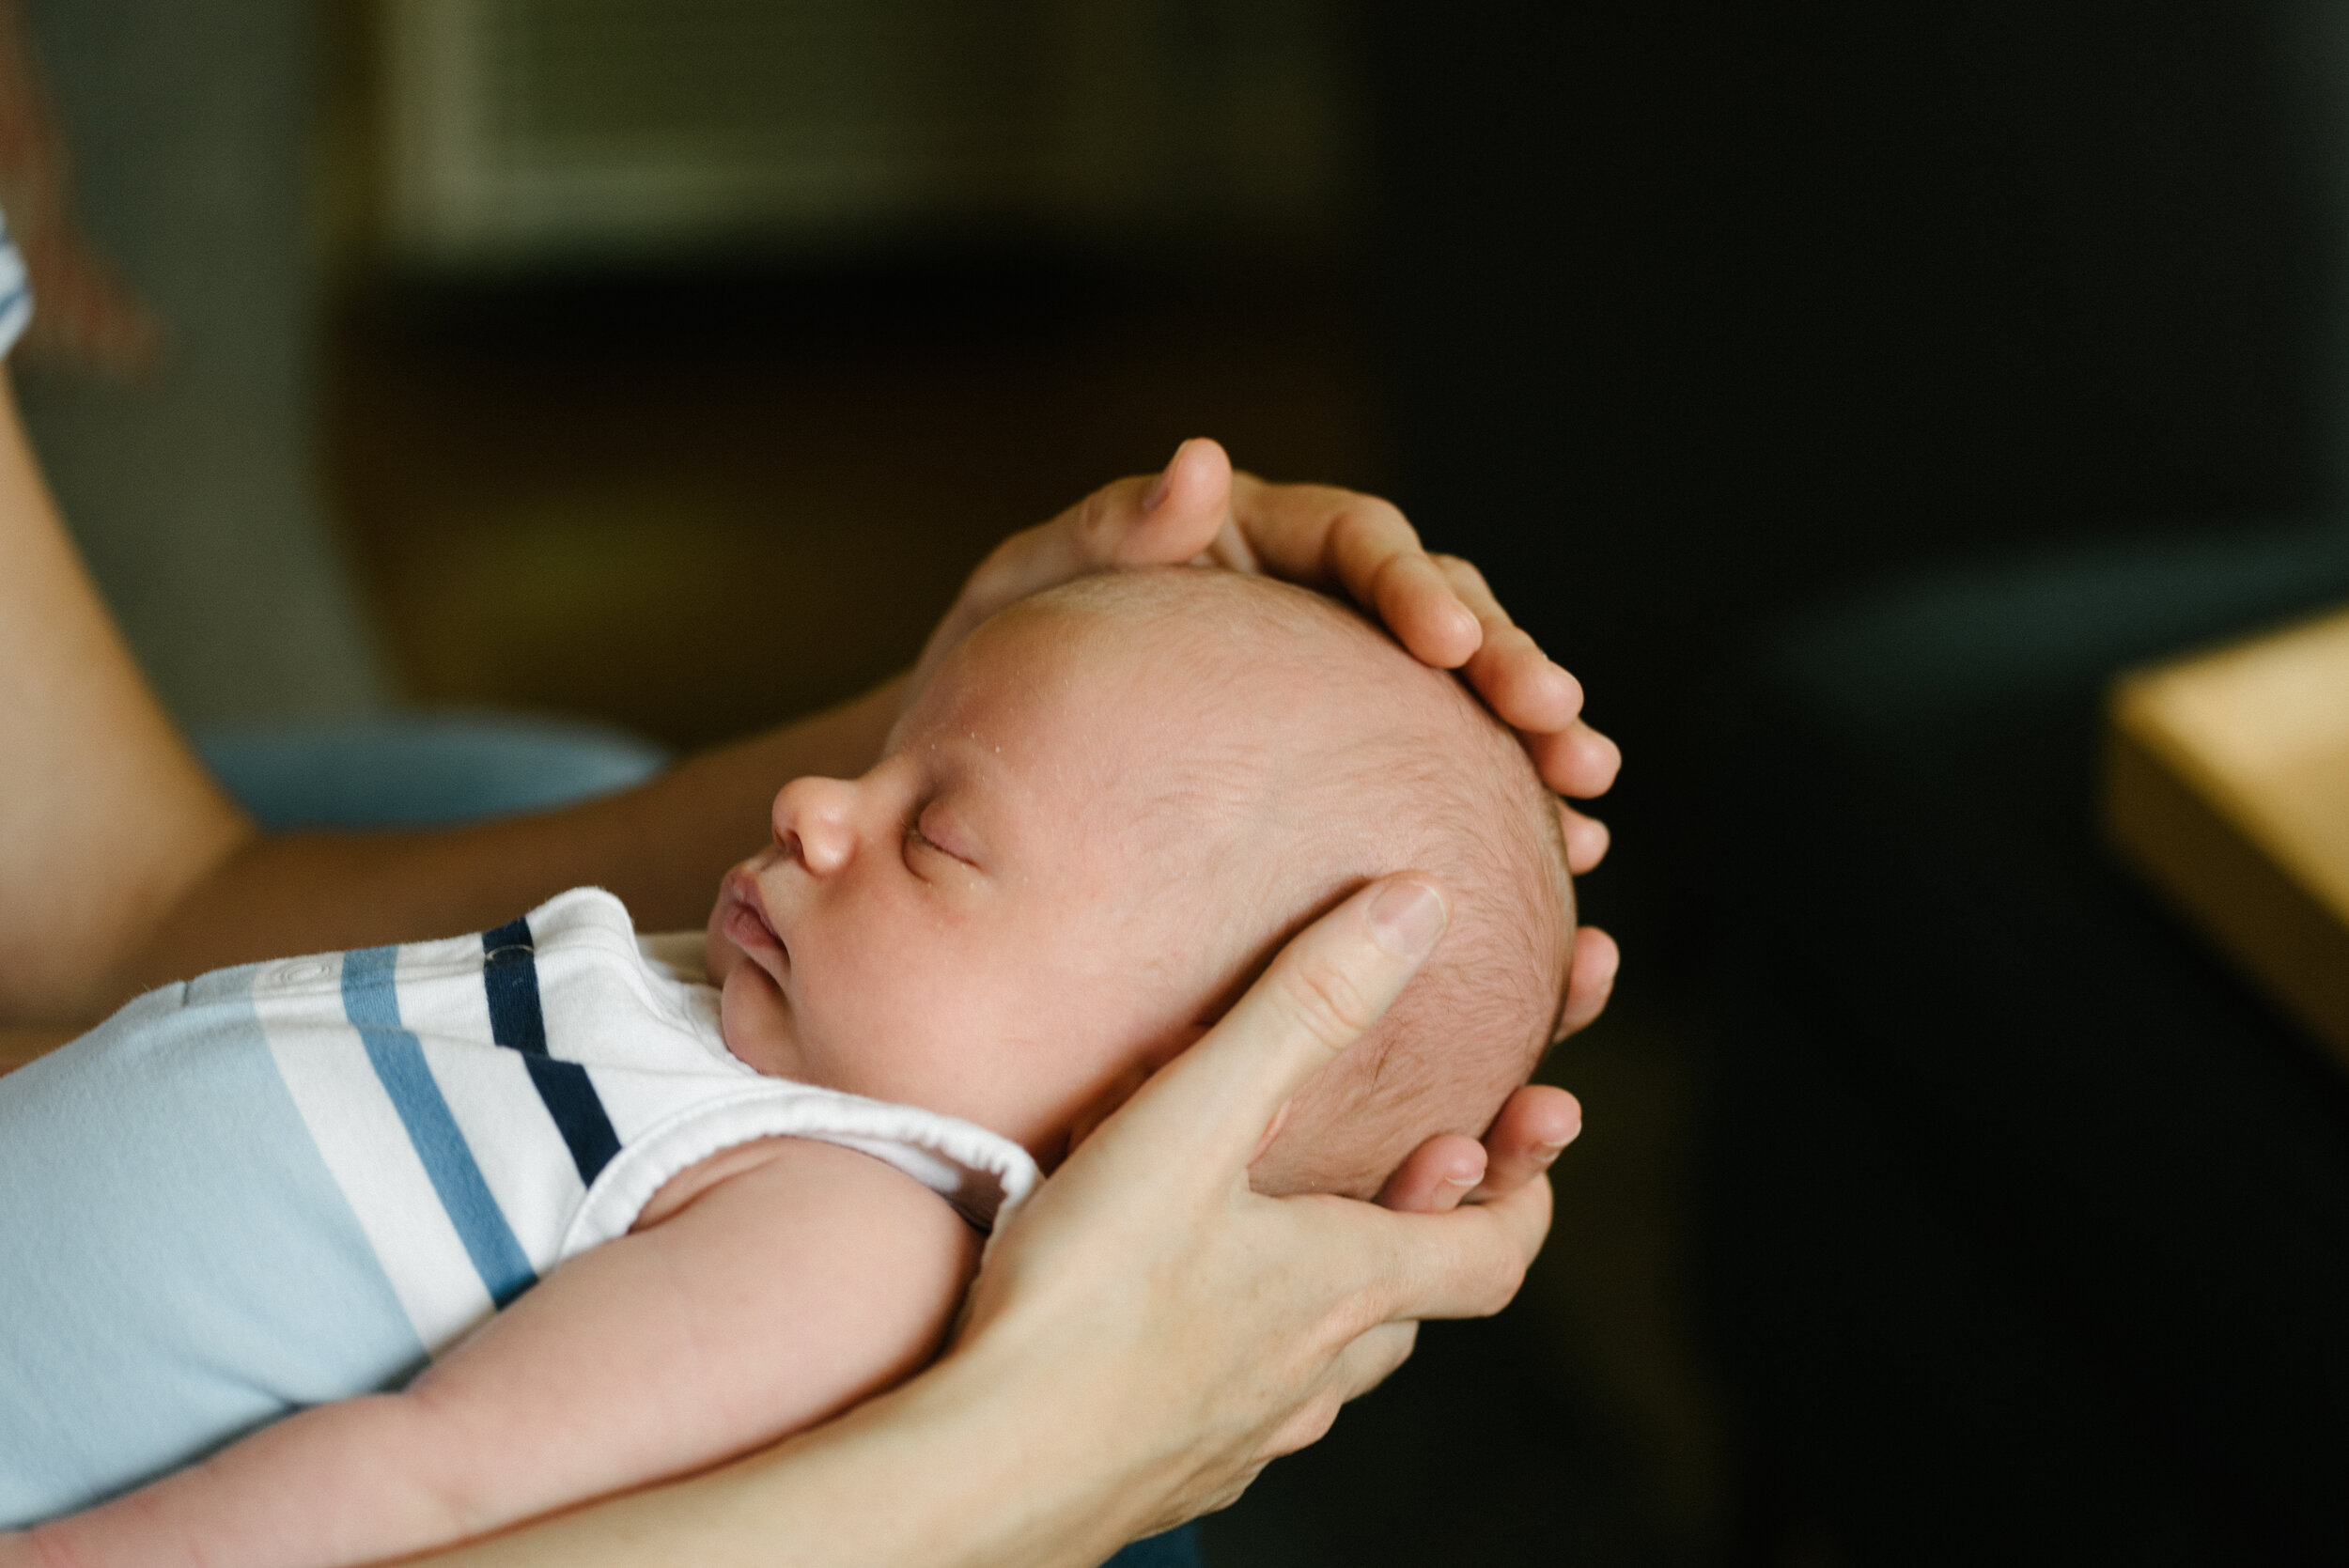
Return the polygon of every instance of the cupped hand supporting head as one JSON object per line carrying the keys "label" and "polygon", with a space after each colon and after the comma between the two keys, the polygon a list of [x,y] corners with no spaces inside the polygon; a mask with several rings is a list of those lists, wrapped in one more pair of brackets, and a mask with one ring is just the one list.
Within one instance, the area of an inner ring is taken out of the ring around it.
{"label": "cupped hand supporting head", "polygon": [[[1401,511],[1378,498],[1328,486],[1270,484],[1235,470],[1219,443],[1202,437],[1182,442],[1163,473],[1112,481],[1050,521],[1010,536],[983,561],[928,642],[905,691],[917,692],[951,649],[990,614],[1018,599],[1086,573],[1125,567],[1198,562],[1269,574],[1347,598],[1377,615],[1413,655],[1439,668],[1457,669],[1493,711],[1518,734],[1546,783],[1566,797],[1594,798],[1611,786],[1621,761],[1616,745],[1581,721],[1582,687],[1512,622],[1475,567],[1456,557],[1428,554]],[[1611,991],[1619,953],[1606,932],[1585,926],[1579,931],[1559,1034],[1571,1034],[1598,1016]],[[1578,877],[1595,868],[1610,846],[1606,825],[1561,804],[1569,869]],[[1410,1179],[1389,1188],[1387,1202],[1402,1208],[1448,1196],[1428,1185],[1423,1150],[1404,1172]],[[1558,1107],[1536,1092],[1538,1114],[1518,1110],[1495,1125],[1503,1135],[1533,1121],[1553,1133]],[[1449,1159],[1470,1157],[1455,1139]]]}
{"label": "cupped hand supporting head", "polygon": [[1247,1171],[1284,1102],[1377,1018],[1434,948],[1448,915],[1441,892],[1408,874],[1369,885],[1297,938],[1224,1018],[1090,1136],[996,1236],[972,1295],[955,1355],[1025,1365],[1050,1385],[1047,1398],[1103,1452],[1124,1452],[1129,1471],[1112,1492],[1131,1514],[1108,1522],[1130,1535],[1164,1528],[1233,1500],[1268,1461],[1318,1438],[1343,1403],[1377,1384],[1409,1354],[1417,1319],[1489,1314],[1511,1299],[1548,1228],[1551,1194],[1541,1169],[1579,1126],[1571,1097],[1552,1089],[1511,1104],[1475,1205],[1455,1206],[1473,1184],[1450,1188],[1444,1213],[1401,1213],[1333,1196],[1263,1197],[1251,1190]]}

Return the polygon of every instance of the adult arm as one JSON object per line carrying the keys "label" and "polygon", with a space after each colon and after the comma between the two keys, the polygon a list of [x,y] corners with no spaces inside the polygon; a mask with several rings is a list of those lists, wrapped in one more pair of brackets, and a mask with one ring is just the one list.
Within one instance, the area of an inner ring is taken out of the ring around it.
{"label": "adult arm", "polygon": [[[774,788],[800,773],[858,773],[876,756],[910,687],[902,677],[833,710],[694,757],[632,791],[570,808],[461,829],[359,834],[262,834],[216,789],[161,710],[76,558],[24,441],[11,395],[0,385],[0,1024],[87,1023],[137,989],[226,963],[485,927],[567,887],[594,881],[622,896],[646,929],[697,924],[719,875],[750,846]],[[1579,722],[1579,687],[1537,651],[1456,565],[1425,556],[1399,514],[1374,499],[1319,487],[1272,487],[1234,474],[1213,442],[1190,442],[1160,477],[1117,481],[1045,526],[1016,536],[982,564],[911,679],[995,607],[1050,582],[1101,567],[1250,552],[1282,572],[1346,591],[1383,613],[1421,657],[1455,663],[1528,741],[1554,786],[1592,795],[1612,781],[1614,749]],[[1582,870],[1604,849],[1604,832],[1569,813],[1569,846]]]}
{"label": "adult arm", "polygon": [[1446,914],[1439,894],[1414,877],[1371,885],[1298,938],[1215,1030],[1155,1078],[1080,1147],[994,1241],[950,1352],[929,1371],[829,1424],[703,1476],[591,1506],[434,1559],[465,1565],[836,1564],[876,1568],[1079,1567],[1098,1562],[1126,1542],[1233,1500],[1266,1462],[1317,1438],[1344,1401],[1376,1384],[1408,1353],[1415,1318],[1489,1314],[1512,1296],[1548,1223],[1549,1190],[1539,1175],[1489,1203],[1436,1215],[1404,1215],[1334,1197],[1260,1198],[1245,1173],[1280,1106],[1381,1013],[1431,948]]}

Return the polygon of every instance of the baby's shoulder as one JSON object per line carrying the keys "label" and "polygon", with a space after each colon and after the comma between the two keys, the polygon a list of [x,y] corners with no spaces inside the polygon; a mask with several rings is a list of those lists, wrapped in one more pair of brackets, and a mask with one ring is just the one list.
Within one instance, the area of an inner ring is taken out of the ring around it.
{"label": "baby's shoulder", "polygon": [[652,1197],[632,1228],[636,1233],[677,1224],[690,1215],[697,1231],[754,1233],[763,1240],[788,1234],[801,1245],[828,1252],[849,1250],[873,1258],[941,1253],[975,1264],[979,1236],[946,1200],[895,1165],[841,1144],[801,1137],[771,1135],[723,1149],[677,1175]]}

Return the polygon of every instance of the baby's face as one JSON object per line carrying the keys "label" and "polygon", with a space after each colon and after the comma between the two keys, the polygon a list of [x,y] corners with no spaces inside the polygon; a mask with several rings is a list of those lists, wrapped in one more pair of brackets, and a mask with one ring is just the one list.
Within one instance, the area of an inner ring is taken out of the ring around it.
{"label": "baby's face", "polygon": [[1039,619],[989,623],[958,650],[901,721],[881,761],[859,780],[797,779],[774,800],[771,845],[725,877],[707,930],[708,978],[722,988],[723,1033],[731,1051],[759,1071],[959,1116],[1017,1140],[1049,1166],[1063,1155],[1070,1126],[1195,1037],[1195,996],[1186,1008],[1164,958],[1176,905],[1189,906],[1180,878],[1139,867],[1131,820],[1158,762],[1181,745],[1182,706],[1136,663],[1081,646],[1068,625]]}

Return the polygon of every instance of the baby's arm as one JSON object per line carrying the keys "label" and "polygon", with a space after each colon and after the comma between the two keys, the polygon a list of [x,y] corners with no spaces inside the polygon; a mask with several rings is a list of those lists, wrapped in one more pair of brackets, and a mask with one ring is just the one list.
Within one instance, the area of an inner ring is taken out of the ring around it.
{"label": "baby's arm", "polygon": [[943,1202],[893,1168],[838,1146],[778,1138],[749,1151],[765,1157],[712,1185],[669,1218],[569,1262],[401,1391],[316,1407],[270,1427],[192,1467],[96,1509],[45,1525],[17,1544],[35,1563],[230,1563],[303,1568],[379,1560],[468,1538],[570,1503],[699,1469],[815,1423],[918,1371],[940,1344],[977,1260],[977,1239]]}

